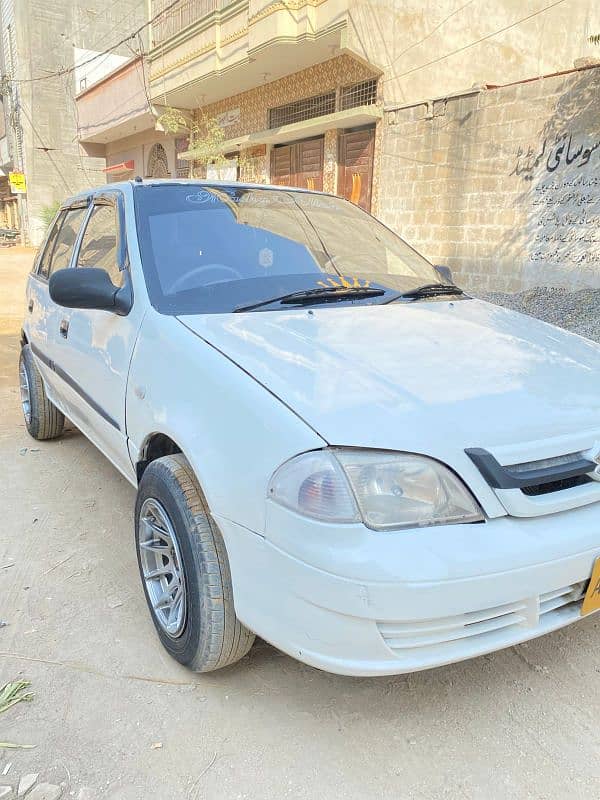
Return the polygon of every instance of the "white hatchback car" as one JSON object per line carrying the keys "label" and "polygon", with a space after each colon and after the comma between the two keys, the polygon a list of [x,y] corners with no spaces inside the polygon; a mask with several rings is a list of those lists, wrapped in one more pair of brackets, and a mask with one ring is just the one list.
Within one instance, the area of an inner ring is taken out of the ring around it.
{"label": "white hatchback car", "polygon": [[67,416],[137,488],[135,534],[142,584],[159,637],[171,656],[195,670],[208,671],[230,664],[246,654],[257,634],[297,659],[326,670],[349,675],[385,675],[428,668],[502,648],[554,630],[600,608],[600,346],[531,318],[468,297],[434,266],[376,220],[339,197],[276,187],[135,179],[74,197],[63,205],[39,253],[28,283],[20,365],[21,398],[28,431],[40,440],[59,436]]}

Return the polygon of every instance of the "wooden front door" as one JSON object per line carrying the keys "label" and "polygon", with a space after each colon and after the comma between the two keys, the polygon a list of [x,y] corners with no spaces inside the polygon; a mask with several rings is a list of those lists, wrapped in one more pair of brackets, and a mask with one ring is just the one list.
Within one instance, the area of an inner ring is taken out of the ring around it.
{"label": "wooden front door", "polygon": [[313,139],[303,140],[292,144],[273,147],[271,153],[271,183],[276,185],[289,186],[317,190],[323,190],[323,136]]}
{"label": "wooden front door", "polygon": [[340,133],[338,145],[338,193],[369,212],[371,207],[375,127]]}

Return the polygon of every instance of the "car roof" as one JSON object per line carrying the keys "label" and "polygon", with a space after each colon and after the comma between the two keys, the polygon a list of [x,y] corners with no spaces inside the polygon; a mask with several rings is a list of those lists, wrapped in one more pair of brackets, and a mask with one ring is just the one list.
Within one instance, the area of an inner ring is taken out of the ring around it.
{"label": "car roof", "polygon": [[121,190],[131,187],[150,186],[186,185],[200,187],[212,187],[275,190],[298,193],[334,196],[330,193],[296,187],[291,187],[278,185],[228,181],[190,179],[156,178],[137,178],[132,180],[109,183],[94,187],[67,198],[61,205],[65,206],[115,190]]}

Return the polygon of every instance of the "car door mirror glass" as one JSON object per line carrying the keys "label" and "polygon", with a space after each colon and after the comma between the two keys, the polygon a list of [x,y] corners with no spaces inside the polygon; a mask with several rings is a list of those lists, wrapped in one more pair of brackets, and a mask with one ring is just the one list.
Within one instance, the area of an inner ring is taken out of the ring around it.
{"label": "car door mirror glass", "polygon": [[131,305],[129,292],[114,285],[108,272],[102,268],[82,267],[57,270],[50,276],[49,291],[51,299],[60,306],[82,309],[93,309],[111,311],[118,314],[126,314],[130,309]]}

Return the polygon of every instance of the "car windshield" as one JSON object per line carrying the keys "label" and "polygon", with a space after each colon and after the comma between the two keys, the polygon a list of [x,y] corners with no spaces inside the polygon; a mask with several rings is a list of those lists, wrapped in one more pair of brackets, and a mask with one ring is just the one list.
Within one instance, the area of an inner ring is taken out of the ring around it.
{"label": "car windshield", "polygon": [[[332,196],[281,189],[174,183],[136,185],[134,193],[138,235],[144,272],[153,307],[166,314],[224,313],[299,291],[336,287],[372,287],[385,290],[384,295],[340,296],[339,303],[377,303],[426,283],[441,283],[439,275],[429,262],[377,220],[347,201]],[[268,311],[291,307],[275,302],[259,308]]]}

